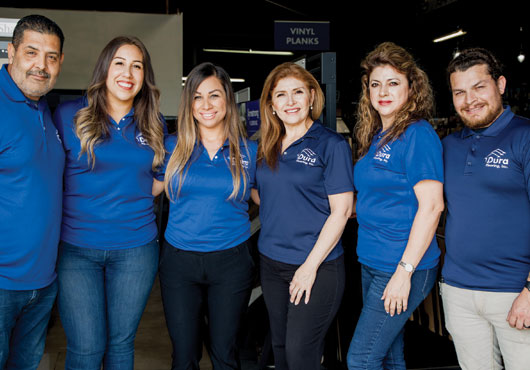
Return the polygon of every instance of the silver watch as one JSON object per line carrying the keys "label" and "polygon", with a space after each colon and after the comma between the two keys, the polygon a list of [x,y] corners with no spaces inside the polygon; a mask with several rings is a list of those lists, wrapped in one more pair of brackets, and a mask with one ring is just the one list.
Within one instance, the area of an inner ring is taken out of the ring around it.
{"label": "silver watch", "polygon": [[399,264],[401,266],[405,269],[405,271],[413,273],[415,271],[415,267],[412,264],[404,262],[405,261],[400,261]]}

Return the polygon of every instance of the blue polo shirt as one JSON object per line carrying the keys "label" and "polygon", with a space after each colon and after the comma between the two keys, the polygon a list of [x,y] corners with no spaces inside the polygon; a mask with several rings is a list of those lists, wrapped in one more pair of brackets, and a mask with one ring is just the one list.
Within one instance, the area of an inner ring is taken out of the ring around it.
{"label": "blue polo shirt", "polygon": [[448,212],[445,230],[446,253],[442,272],[445,282],[456,287],[476,290],[506,292],[521,292],[530,270],[530,120],[514,115],[508,106],[493,124],[478,134],[468,127],[443,139],[445,171],[445,194]]}
{"label": "blue polo shirt", "polygon": [[94,146],[96,160],[94,169],[88,162],[86,153],[80,156],[80,141],[74,130],[74,117],[78,110],[87,105],[86,97],[60,104],[53,116],[60,134],[66,154],[66,163],[64,177],[64,199],[61,238],[65,242],[82,247],[107,250],[131,248],[144,245],[157,237],[152,191],[153,177],[163,180],[163,173],[153,173],[152,168],[154,153],[139,131],[133,117],[134,108],[118,123],[109,117],[111,124],[110,137]]}
{"label": "blue polo shirt", "polygon": [[[229,167],[229,144],[227,140],[211,160],[202,143],[197,144],[190,159],[179,195],[176,195],[179,184],[179,175],[174,176],[172,180],[172,186],[175,191],[170,203],[168,224],[165,233],[165,239],[173,246],[179,249],[191,251],[208,252],[228,249],[236,246],[246,241],[250,236],[250,223],[248,213],[248,202],[250,195],[250,189],[254,187],[256,166],[257,144],[253,141],[247,141],[247,149],[242,142],[240,148],[242,165],[246,172],[247,180],[246,190],[243,192],[243,178],[239,193],[235,199],[228,199],[233,190],[232,177]],[[171,153],[176,145],[176,137],[173,136],[168,142],[167,149]]]}
{"label": "blue polo shirt", "polygon": [[[368,152],[355,165],[354,177],[357,194],[356,212],[359,225],[357,250],[358,258],[361,263],[378,270],[389,272],[394,272],[406,248],[414,218],[418,209],[418,202],[413,187],[422,180],[434,180],[444,183],[443,172],[442,146],[440,140],[431,125],[426,120],[420,120],[411,124],[399,138],[381,147],[378,145],[384,133],[378,133],[374,138]],[[434,237],[416,269],[420,270],[433,268],[437,265],[440,252]]]}
{"label": "blue polo shirt", "polygon": [[[290,145],[279,157],[277,166],[273,171],[264,161],[258,165],[256,178],[260,197],[260,220],[262,225],[258,243],[260,253],[276,261],[297,265],[304,263],[317,240],[324,224],[331,213],[328,196],[353,191],[353,170],[351,150],[349,145],[341,135],[323,126],[319,121],[315,121],[305,135]],[[340,239],[325,261],[336,259],[344,252]]]}
{"label": "blue polo shirt", "polygon": [[53,282],[56,276],[55,270],[61,218],[62,190],[62,179],[64,163],[64,153],[45,98],[41,98],[38,102],[26,98],[12,79],[5,64],[0,71],[0,259],[0,288],[10,290],[30,290],[42,288]]}

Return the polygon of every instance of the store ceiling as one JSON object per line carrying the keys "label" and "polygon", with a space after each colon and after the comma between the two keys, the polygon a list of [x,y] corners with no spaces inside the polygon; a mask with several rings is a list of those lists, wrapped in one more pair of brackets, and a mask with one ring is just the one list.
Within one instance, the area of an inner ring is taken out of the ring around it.
{"label": "store ceiling", "polygon": [[[264,56],[252,56],[203,52],[203,48],[224,48],[274,50],[274,20],[331,21],[331,51],[337,52],[339,104],[345,106],[356,100],[359,90],[359,65],[361,58],[378,43],[384,41],[393,41],[409,49],[416,57],[432,79],[440,109],[446,110],[449,105],[445,81],[444,69],[455,49],[470,46],[484,46],[495,51],[508,68],[508,76],[519,84],[529,82],[530,60],[529,23],[528,14],[522,9],[525,1],[453,0],[352,1],[316,0],[295,1],[289,0],[207,1],[150,0],[134,4],[130,1],[110,1],[94,0],[82,2],[60,1],[2,0],[1,6],[6,7],[109,11],[172,14],[179,12],[184,13],[184,74],[188,73],[194,65],[204,61],[210,61],[224,66],[232,77],[244,78],[247,82],[235,84],[236,90],[250,85],[252,98],[258,98],[263,81],[269,71],[277,64],[304,55],[296,52],[294,57]],[[467,31],[466,36],[437,44],[431,43],[434,38],[453,31],[460,27]],[[523,64],[516,61],[522,45],[528,56]]]}

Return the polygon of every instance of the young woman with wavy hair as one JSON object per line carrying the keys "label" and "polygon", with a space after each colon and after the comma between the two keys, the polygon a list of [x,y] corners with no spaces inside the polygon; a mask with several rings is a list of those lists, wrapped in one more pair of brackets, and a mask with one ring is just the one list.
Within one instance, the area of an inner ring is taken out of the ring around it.
{"label": "young woman with wavy hair", "polygon": [[439,251],[434,235],[443,206],[443,172],[441,143],[433,128],[425,119],[430,117],[433,109],[432,91],[427,77],[407,51],[391,42],[386,42],[377,46],[363,61],[362,91],[358,108],[358,120],[355,133],[357,138],[359,159],[354,167],[354,180],[357,193],[356,212],[359,225],[357,251],[362,271],[363,308],[348,353],[348,369],[405,369],[403,350],[403,328],[410,315],[429,293],[436,280]]}
{"label": "young woman with wavy hair", "polygon": [[261,285],[269,315],[272,343],[276,370],[320,370],[325,335],[340,305],[345,281],[343,251],[340,238],[353,206],[353,189],[351,148],[342,136],[324,127],[319,120],[324,104],[324,97],[318,82],[308,71],[293,63],[284,63],[273,69],[265,81],[260,103],[262,123],[257,174],[257,189],[252,191],[255,202],[260,204],[260,218],[262,226],[259,239]]}
{"label": "young woman with wavy hair", "polygon": [[204,320],[203,313],[207,312],[210,341],[210,356],[214,369],[240,369],[236,340],[241,318],[247,307],[252,286],[254,265],[249,249],[250,227],[248,212],[248,202],[255,175],[257,144],[246,139],[246,134],[240,120],[229,76],[224,69],[211,63],[201,63],[188,74],[180,102],[177,137],[172,137],[167,146],[172,153],[166,169],[165,180],[166,192],[170,200],[170,208],[160,266],[160,279],[165,316],[173,347],[173,370],[197,369],[202,352],[201,330]]}
{"label": "young woman with wavy hair", "polygon": [[157,271],[159,250],[153,205],[155,184],[161,184],[164,176],[158,169],[163,165],[165,156],[164,141],[165,124],[159,110],[159,92],[155,85],[154,75],[149,54],[142,42],[135,37],[121,37],[112,40],[105,46],[98,59],[85,97],[61,104],[55,112],[54,119],[66,153],[66,164],[64,176],[63,217],[57,269],[59,286],[58,302],[60,315],[67,339],[66,369],[100,369],[103,362],[105,369],[133,369],[135,334]]}

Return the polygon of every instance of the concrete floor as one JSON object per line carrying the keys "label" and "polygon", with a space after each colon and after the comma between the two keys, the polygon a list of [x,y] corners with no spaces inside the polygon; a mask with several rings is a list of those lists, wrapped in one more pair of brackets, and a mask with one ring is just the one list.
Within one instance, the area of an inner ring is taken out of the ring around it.
{"label": "concrete floor", "polygon": [[[157,278],[145,311],[142,317],[137,334],[135,344],[135,370],[166,370],[171,368],[171,343],[166,327],[160,292],[159,282]],[[49,330],[46,342],[45,353],[42,359],[38,370],[60,370],[64,369],[66,350],[66,339],[56,308],[52,314],[51,326]],[[200,366],[201,370],[211,370],[212,368],[207,352],[204,350]]]}

